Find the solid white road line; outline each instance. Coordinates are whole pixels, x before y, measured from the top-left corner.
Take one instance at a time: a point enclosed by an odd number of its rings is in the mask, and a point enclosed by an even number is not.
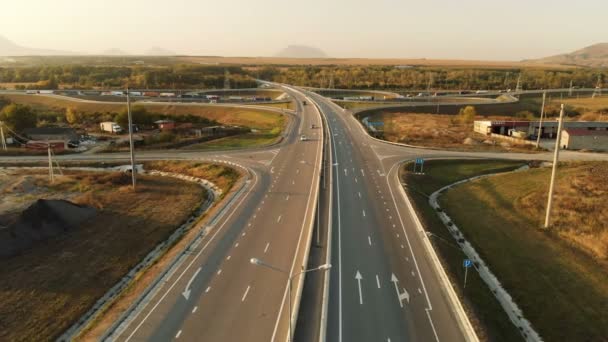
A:
[[[250,289],[250,286],[248,286],[244,294],[243,293],[242,300],[240,301],[244,302]]]

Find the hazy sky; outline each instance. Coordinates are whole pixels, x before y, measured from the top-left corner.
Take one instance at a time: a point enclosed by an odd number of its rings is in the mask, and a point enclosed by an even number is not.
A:
[[[290,44],[315,46],[323,50],[331,57],[359,57],[446,58],[512,60],[540,57],[566,52],[596,43],[608,41],[608,0],[511,0],[507,1],[487,0],[305,0],[295,2],[287,0],[71,0],[0,0],[0,34],[22,46],[92,53],[117,48],[138,54],[156,45],[179,53],[233,56],[270,56]]]

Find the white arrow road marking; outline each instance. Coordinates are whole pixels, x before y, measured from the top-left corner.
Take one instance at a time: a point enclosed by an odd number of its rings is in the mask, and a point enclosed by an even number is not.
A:
[[[403,300],[405,299],[409,305],[409,295],[405,288],[403,288],[403,293],[400,293],[398,286],[398,280],[394,273],[393,273],[391,278],[391,282],[393,282],[395,287],[396,292],[399,300],[400,307],[404,308],[403,307]]]
[[[186,300],[188,300],[190,296],[191,291],[190,289],[191,285],[195,278],[198,274],[201,271],[202,267],[199,267],[191,278],[188,282],[184,291],[182,294]]]
[[[359,299],[361,306],[363,303],[362,293],[361,282],[362,276],[358,270],[355,277],[358,283],[359,295]]]

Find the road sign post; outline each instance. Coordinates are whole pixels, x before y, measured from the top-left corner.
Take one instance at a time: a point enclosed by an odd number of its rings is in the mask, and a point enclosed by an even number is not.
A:
[[[415,159],[414,168],[414,173],[416,173],[417,167],[419,165],[420,165],[420,169],[419,173],[422,174],[423,174],[423,170],[424,160],[423,158],[417,158]]]
[[[464,269],[465,268],[464,284],[463,288],[466,288],[467,279],[468,269],[469,268],[473,266],[472,260],[468,259],[464,259],[463,264]]]

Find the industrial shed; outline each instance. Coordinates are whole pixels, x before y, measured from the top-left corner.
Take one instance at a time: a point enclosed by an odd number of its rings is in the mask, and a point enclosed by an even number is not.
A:
[[[574,150],[583,149],[599,151],[608,151],[608,130],[599,130],[577,129],[567,129],[563,130],[560,142],[560,146],[565,149],[570,149]]]

